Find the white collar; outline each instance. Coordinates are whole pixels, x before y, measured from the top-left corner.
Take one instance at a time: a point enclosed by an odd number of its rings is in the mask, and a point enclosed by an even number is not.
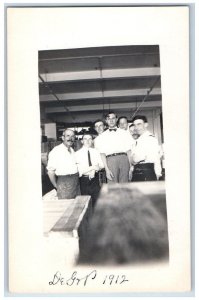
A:
[[[143,134],[138,137],[141,138],[147,136],[152,135],[147,129]]]
[[[92,151],[91,149],[94,149],[91,147],[87,147],[83,145],[82,148],[83,149],[86,151],[90,150],[89,151],[91,150]]]
[[[70,153],[72,153],[74,151],[72,147],[69,148],[64,145],[64,143],[60,144],[63,145],[61,146],[65,148],[63,149],[65,149]],[[69,151],[69,149],[70,149],[70,150]]]

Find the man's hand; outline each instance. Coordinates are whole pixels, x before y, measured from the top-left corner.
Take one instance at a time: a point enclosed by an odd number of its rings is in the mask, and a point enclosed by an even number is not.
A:
[[[132,173],[133,173],[130,169],[129,172],[129,179],[130,183],[132,179]]]
[[[56,189],[57,189],[57,185],[55,172],[53,171],[48,171],[48,175],[50,180],[52,184],[55,188]]]
[[[95,177],[95,170],[93,170],[89,172],[89,179],[91,179]]]
[[[131,166],[129,170],[129,181],[131,182],[133,174],[134,166]]]
[[[106,176],[108,180],[112,180],[114,177],[114,176],[110,169],[106,169]]]
[[[99,165],[99,164],[95,165],[93,167],[96,172],[98,172],[100,170]]]

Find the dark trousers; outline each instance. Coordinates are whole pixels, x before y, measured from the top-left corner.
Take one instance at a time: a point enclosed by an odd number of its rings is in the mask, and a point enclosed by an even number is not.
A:
[[[104,183],[107,183],[106,173],[105,169],[103,169],[99,171],[99,181],[101,187]]]
[[[76,197],[78,195],[80,195],[79,178],[79,174],[77,173],[75,174],[62,176],[58,176],[57,181],[57,195],[58,199],[72,199]]]
[[[146,163],[144,164],[139,164],[135,165],[133,172],[132,179],[132,181],[156,181],[157,179],[154,169],[154,164],[152,163]]]
[[[84,195],[90,195],[92,200],[92,206],[94,207],[98,198],[100,190],[99,178],[99,174],[97,173],[94,178],[90,179],[88,178],[90,177],[84,176],[80,177],[80,186],[81,194]]]

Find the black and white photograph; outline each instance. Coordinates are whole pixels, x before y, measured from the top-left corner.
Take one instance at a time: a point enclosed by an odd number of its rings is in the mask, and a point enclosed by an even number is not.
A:
[[[110,264],[139,263],[161,260],[169,260],[169,251],[165,183],[165,165],[161,86],[161,75],[159,45],[143,46],[127,46],[40,51],[38,56],[39,70],[39,88],[41,123],[42,173],[42,182],[44,225],[45,236],[56,236],[62,234],[60,240],[69,235],[79,239],[76,251],[72,248],[74,255],[72,262],[92,264]],[[67,261],[69,249],[62,254]]]
[[[60,294],[102,295],[108,293],[120,294],[189,292],[191,288],[190,172],[189,97],[189,6],[111,7],[39,7],[11,7],[7,9],[8,151],[8,178],[9,184],[8,221],[9,293],[14,294]]]

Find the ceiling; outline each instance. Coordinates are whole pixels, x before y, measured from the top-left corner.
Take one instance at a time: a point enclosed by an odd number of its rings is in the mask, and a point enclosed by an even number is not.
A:
[[[41,114],[41,119],[55,122],[76,123],[81,123],[93,121],[97,118],[100,118],[109,111],[115,111],[119,116],[125,115],[129,118],[138,110],[161,109],[161,88],[160,67],[159,46],[153,45],[151,46],[126,46],[73,49],[41,51],[39,53],[39,91]]]

